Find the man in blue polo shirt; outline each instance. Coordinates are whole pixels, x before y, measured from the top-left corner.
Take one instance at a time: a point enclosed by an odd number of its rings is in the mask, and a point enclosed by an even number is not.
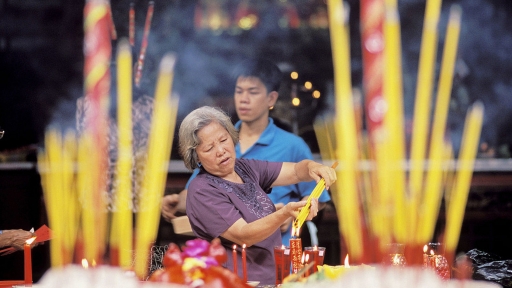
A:
[[[236,83],[234,97],[236,112],[240,120],[235,125],[239,132],[239,142],[235,148],[237,157],[273,161],[297,162],[304,159],[313,159],[312,154],[309,147],[301,137],[286,131],[276,126],[273,119],[269,117],[269,112],[276,103],[282,78],[282,73],[276,65],[266,60],[248,60],[242,63],[235,68]],[[295,202],[303,199],[307,199],[317,184],[313,182],[302,182],[294,185],[274,187],[269,196],[278,209],[291,201]],[[183,205],[185,189],[180,196],[165,196],[163,200],[162,214],[166,220],[172,219],[177,207]],[[291,235],[291,218],[281,226],[283,244],[288,246]],[[319,209],[323,208],[330,199],[328,192],[324,191],[319,198]],[[196,169],[190,179],[196,176],[199,170]]]

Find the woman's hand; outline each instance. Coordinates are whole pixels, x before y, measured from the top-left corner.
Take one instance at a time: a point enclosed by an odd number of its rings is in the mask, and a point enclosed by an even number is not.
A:
[[[306,219],[306,221],[311,220],[315,217],[317,216],[319,209],[319,203],[317,198],[312,198],[310,202],[310,206],[309,213]]]
[[[325,181],[325,185],[327,190],[337,179],[336,172],[333,168],[313,161],[310,161],[308,164],[309,176],[315,180],[318,183],[322,177]]]
[[[297,218],[298,215],[301,208],[302,208],[306,205],[307,201],[300,201],[298,202],[290,202],[288,203],[282,208],[283,212],[290,216],[293,219]]]

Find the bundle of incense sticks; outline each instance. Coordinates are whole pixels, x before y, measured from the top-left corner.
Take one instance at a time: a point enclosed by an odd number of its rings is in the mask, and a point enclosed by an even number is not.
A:
[[[176,60],[174,55],[166,55],[162,60],[154,99],[154,106],[148,142],[147,161],[144,166],[144,176],[137,219],[137,230],[134,234],[131,190],[133,157],[132,140],[133,127],[132,118],[131,55],[129,41],[122,39],[119,44],[118,55],[118,124],[119,132],[117,174],[118,186],[113,217],[109,218],[107,204],[105,200],[107,171],[106,158],[107,120],[109,86],[110,44],[107,2],[90,0],[84,9],[85,17],[86,41],[92,41],[86,45],[85,78],[86,96],[90,104],[86,117],[86,127],[79,138],[73,133],[68,133],[64,138],[56,128],[48,129],[45,136],[45,149],[38,154],[38,163],[50,224],[53,228],[54,239],[51,243],[51,257],[52,267],[59,267],[84,258],[92,265],[102,264],[105,260],[113,260],[110,264],[133,270],[143,280],[149,272],[148,258],[150,247],[156,238],[160,212],[160,202],[164,192],[177,113],[178,103],[177,97],[171,97],[174,64]],[[110,257],[104,254],[108,243],[112,251],[118,251],[120,256]],[[108,219],[112,219],[112,232],[108,240],[107,236]],[[132,245],[133,235],[135,238],[135,254]]]
[[[407,247],[418,248],[419,253],[406,254],[409,264],[421,263],[421,247],[432,240],[443,193],[451,195],[447,200],[447,222],[444,239],[435,239],[448,242],[447,255],[455,252],[470,184],[474,160],[480,135],[483,113],[482,105],[477,103],[468,111],[461,148],[456,167],[445,165],[445,161],[452,159],[452,147],[445,140],[446,121],[459,33],[461,12],[455,4],[450,11],[435,107],[433,123],[429,120],[437,40],[437,29],[440,13],[440,0],[427,0],[426,5],[418,78],[410,163],[408,171],[405,146],[401,59],[400,24],[396,0],[384,0],[384,22],[382,26],[384,38],[382,68],[385,73],[370,67],[368,78],[377,81],[366,85],[382,85],[384,112],[381,124],[372,127],[368,136],[370,140],[358,139],[365,135],[358,132],[357,117],[363,117],[356,112],[351,87],[348,23],[346,9],[340,0],[329,0],[328,5],[334,68],[334,84],[336,114],[331,123],[315,123],[315,133],[328,133],[330,126],[335,132],[335,139],[317,134],[318,140],[331,142],[319,145],[324,161],[338,159],[342,165],[338,172],[338,180],[331,191],[338,214],[340,229],[351,256],[356,261],[379,261],[383,258],[368,254],[384,253],[386,244],[393,242],[405,243]],[[369,160],[372,164],[366,169],[361,169],[360,163]],[[373,17],[360,17],[366,21],[372,21]],[[365,9],[366,13],[376,13],[376,10]],[[363,23],[363,27],[376,23]],[[372,86],[372,91],[381,88]],[[426,144],[429,134],[430,144]]]
[[[311,200],[314,198],[318,199],[326,187],[325,184],[325,180],[322,178],[317,184],[308,198],[307,201],[306,205],[301,209],[298,216],[295,220],[294,223],[294,227],[298,229],[300,229],[305,221],[308,215],[309,215],[311,204]],[[334,170],[339,162],[335,162],[332,166]]]

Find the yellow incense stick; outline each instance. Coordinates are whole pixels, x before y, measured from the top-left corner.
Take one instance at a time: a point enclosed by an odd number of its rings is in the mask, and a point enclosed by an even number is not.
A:
[[[132,58],[130,45],[127,41],[123,41],[118,44],[117,66],[118,100],[117,104],[118,118],[118,132],[119,136],[118,145],[117,181],[118,185],[116,201],[117,201],[117,210],[114,217],[117,217],[114,229],[117,229],[117,234],[119,246],[119,266],[126,269],[131,268],[132,263],[133,249],[132,245],[133,241],[132,191],[132,177],[131,173],[133,165],[132,141],[133,137],[132,126]]]
[[[410,162],[411,162],[409,187],[412,198],[412,206],[413,210],[409,212],[409,217],[416,219],[416,208],[419,204],[422,188],[424,168],[424,162],[426,147],[426,142],[430,116],[430,104],[437,47],[437,28],[440,11],[441,0],[427,0],[425,14],[421,44],[419,67],[417,81],[413,123]]]
[[[73,254],[79,225],[78,224],[79,219],[78,200],[76,192],[75,175],[75,165],[77,149],[76,136],[74,132],[68,131],[65,136],[62,150],[63,156],[63,175],[62,179],[64,188],[63,193],[63,202],[64,219],[67,219],[67,225],[65,225],[64,252],[65,250],[64,260],[67,265],[73,262]]]
[[[148,144],[148,156],[142,190],[140,210],[137,216],[137,238],[135,250],[136,251],[135,272],[140,278],[144,278],[148,272],[147,262],[150,245],[155,240],[158,227],[160,211],[160,202],[164,192],[166,178],[168,171],[168,166],[178,103],[176,98],[171,97],[173,73],[175,58],[173,55],[167,55],[161,60],[160,72],[155,93],[155,98],[151,129]]]
[[[334,70],[334,89],[335,99],[336,123],[340,123],[336,130],[337,159],[342,161],[343,167],[339,172],[336,191],[341,194],[337,196],[338,202],[336,202],[338,214],[340,230],[346,238],[351,255],[357,259],[361,257],[363,253],[360,215],[359,208],[359,202],[356,179],[356,170],[358,153],[357,136],[353,101],[352,96],[349,46],[350,40],[349,33],[347,25],[348,21],[348,16],[341,0],[329,0],[328,3],[329,28],[331,41],[331,46]]]
[[[390,185],[382,187],[389,191],[388,196],[394,212],[393,218],[393,230],[396,241],[401,243],[405,243],[408,232],[405,213],[406,177],[403,167],[403,163],[405,159],[405,137],[404,133],[403,104],[401,57],[400,24],[396,5],[396,1],[386,1],[386,16],[384,25],[385,41],[385,47],[384,52],[386,73],[382,76],[384,80],[383,85],[384,97],[387,103],[388,109],[384,117],[383,128],[386,134],[384,141],[386,141],[386,151],[380,151],[389,155],[390,165],[387,175]]]
[[[444,137],[453,77],[460,27],[461,10],[459,6],[453,6],[451,10],[448,24],[440,76],[433,124],[432,128],[430,150],[430,163],[425,186],[425,193],[423,197],[423,207],[419,222],[422,223],[417,234],[417,239],[416,243],[426,243],[430,241],[433,235],[442,195],[442,183],[443,171],[442,162],[444,158]]]
[[[464,216],[467,199],[471,184],[474,162],[476,156],[483,118],[484,110],[482,103],[478,102],[471,107],[466,119],[458,160],[458,169],[455,182],[449,205],[446,224],[445,239],[446,250],[452,254],[455,250],[459,240],[460,232]]]

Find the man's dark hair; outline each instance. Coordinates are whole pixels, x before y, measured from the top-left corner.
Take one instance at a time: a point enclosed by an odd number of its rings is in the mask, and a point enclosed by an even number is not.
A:
[[[254,77],[259,78],[261,82],[265,85],[268,93],[272,91],[279,91],[283,75],[280,69],[272,62],[266,59],[247,59],[242,61],[236,65],[233,71],[233,76],[235,81],[240,77]]]

